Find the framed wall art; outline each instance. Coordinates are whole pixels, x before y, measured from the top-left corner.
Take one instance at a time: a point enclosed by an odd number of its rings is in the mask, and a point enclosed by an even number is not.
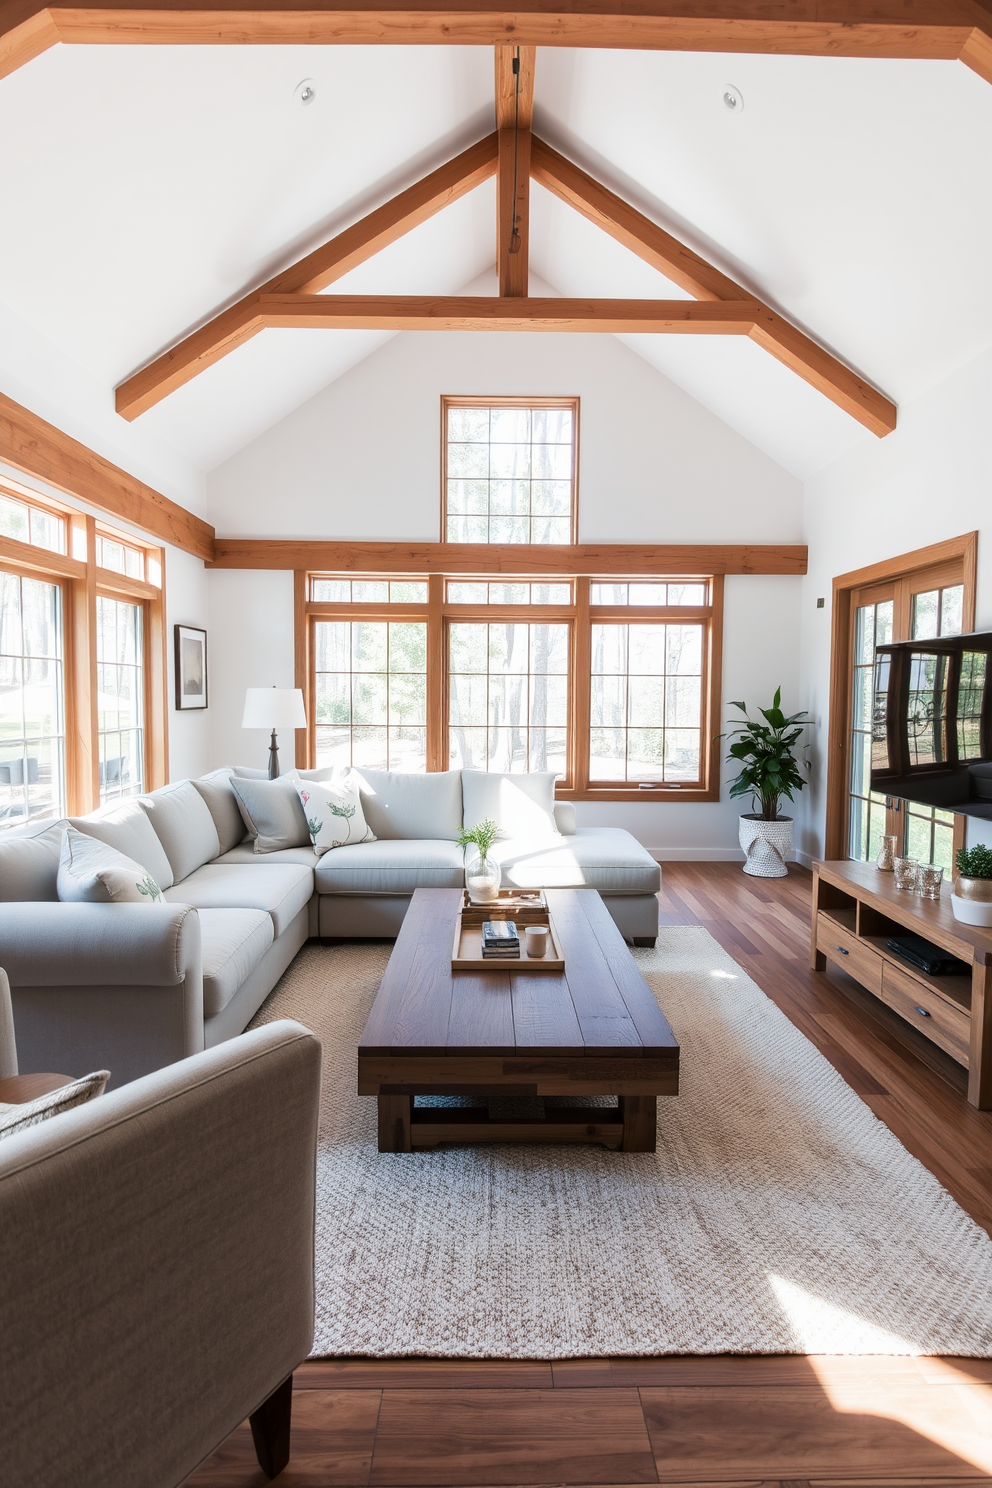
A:
[[[206,709],[207,705],[207,635],[204,629],[178,624],[174,626],[175,646],[175,660],[176,710]]]

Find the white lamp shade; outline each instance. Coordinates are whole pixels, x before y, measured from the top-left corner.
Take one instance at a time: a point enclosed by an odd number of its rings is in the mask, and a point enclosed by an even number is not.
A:
[[[262,688],[247,688],[242,724],[243,728],[284,729],[304,728],[307,724],[302,691],[298,689]]]

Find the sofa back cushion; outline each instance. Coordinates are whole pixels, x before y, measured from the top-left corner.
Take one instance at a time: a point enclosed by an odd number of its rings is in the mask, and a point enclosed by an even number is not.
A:
[[[58,899],[57,882],[61,844],[66,824],[64,820],[28,823],[23,828],[13,828],[0,835],[0,902],[54,901]]]
[[[208,808],[218,835],[221,854],[227,852],[244,841],[247,834],[244,820],[235,794],[231,784],[232,768],[224,767],[192,780],[192,784]]]
[[[246,778],[234,773],[230,779],[245,824],[254,840],[255,853],[264,853],[310,844],[310,831],[294,779],[282,777],[275,780]]]
[[[174,875],[168,856],[151,823],[137,799],[131,799],[106,806],[86,817],[69,819],[69,823],[79,831],[106,844],[141,865],[161,889],[172,887]]]
[[[140,804],[151,822],[169,860],[175,883],[179,883],[197,868],[219,855],[221,850],[219,835],[206,802],[190,780],[181,780],[140,798]]]
[[[559,835],[554,813],[555,772],[505,773],[462,770],[462,782],[465,828],[470,830],[488,818],[495,821],[501,839],[555,837]]]
[[[358,780],[366,822],[376,838],[387,840],[395,839],[456,841],[462,821],[462,801],[461,772],[457,770],[425,773],[380,771],[362,768],[351,770],[351,776]]]
[[[63,837],[58,878],[58,892],[60,901],[67,903],[110,904],[150,904],[162,902],[162,893],[157,883],[140,864],[98,839],[83,833],[69,825]]]

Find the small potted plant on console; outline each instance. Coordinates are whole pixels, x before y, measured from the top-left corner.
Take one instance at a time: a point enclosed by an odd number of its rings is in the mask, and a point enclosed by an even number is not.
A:
[[[739,840],[747,858],[743,870],[748,875],[768,878],[787,876],[786,855],[793,844],[793,821],[791,817],[779,816],[779,800],[792,798],[807,784],[793,750],[809,717],[803,712],[787,716],[781,710],[781,688],[777,688],[770,708],[758,710],[764,722],[750,719],[744,702],[731,702],[744,714],[745,722],[734,727],[727,736],[732,740],[726,761],[744,766],[729,788],[731,797],[751,796],[761,810],[740,816]],[[808,772],[810,762],[803,762]]]
[[[992,927],[992,848],[984,845],[977,845],[971,848],[964,848],[958,851],[955,860],[959,875],[954,883],[951,898],[952,909],[955,917],[961,922],[976,926]]]

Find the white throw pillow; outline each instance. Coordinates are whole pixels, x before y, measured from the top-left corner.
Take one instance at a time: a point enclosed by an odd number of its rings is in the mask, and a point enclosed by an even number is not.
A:
[[[109,1071],[103,1070],[88,1075],[28,1102],[0,1104],[0,1138],[17,1134],[63,1112],[74,1108],[102,1094],[110,1075]]]
[[[378,840],[367,825],[363,811],[357,780],[340,779],[320,782],[306,779],[297,779],[295,783],[307,821],[311,841],[317,854],[321,855],[334,848]]]
[[[112,903],[149,903],[162,902],[162,892],[158,884],[141,865],[98,839],[90,837],[71,826],[67,826],[62,846],[57,883],[58,899],[63,902]]]
[[[516,774],[462,770],[464,826],[470,830],[488,818],[496,822],[500,839],[560,837],[554,815],[555,772],[537,772]]]

